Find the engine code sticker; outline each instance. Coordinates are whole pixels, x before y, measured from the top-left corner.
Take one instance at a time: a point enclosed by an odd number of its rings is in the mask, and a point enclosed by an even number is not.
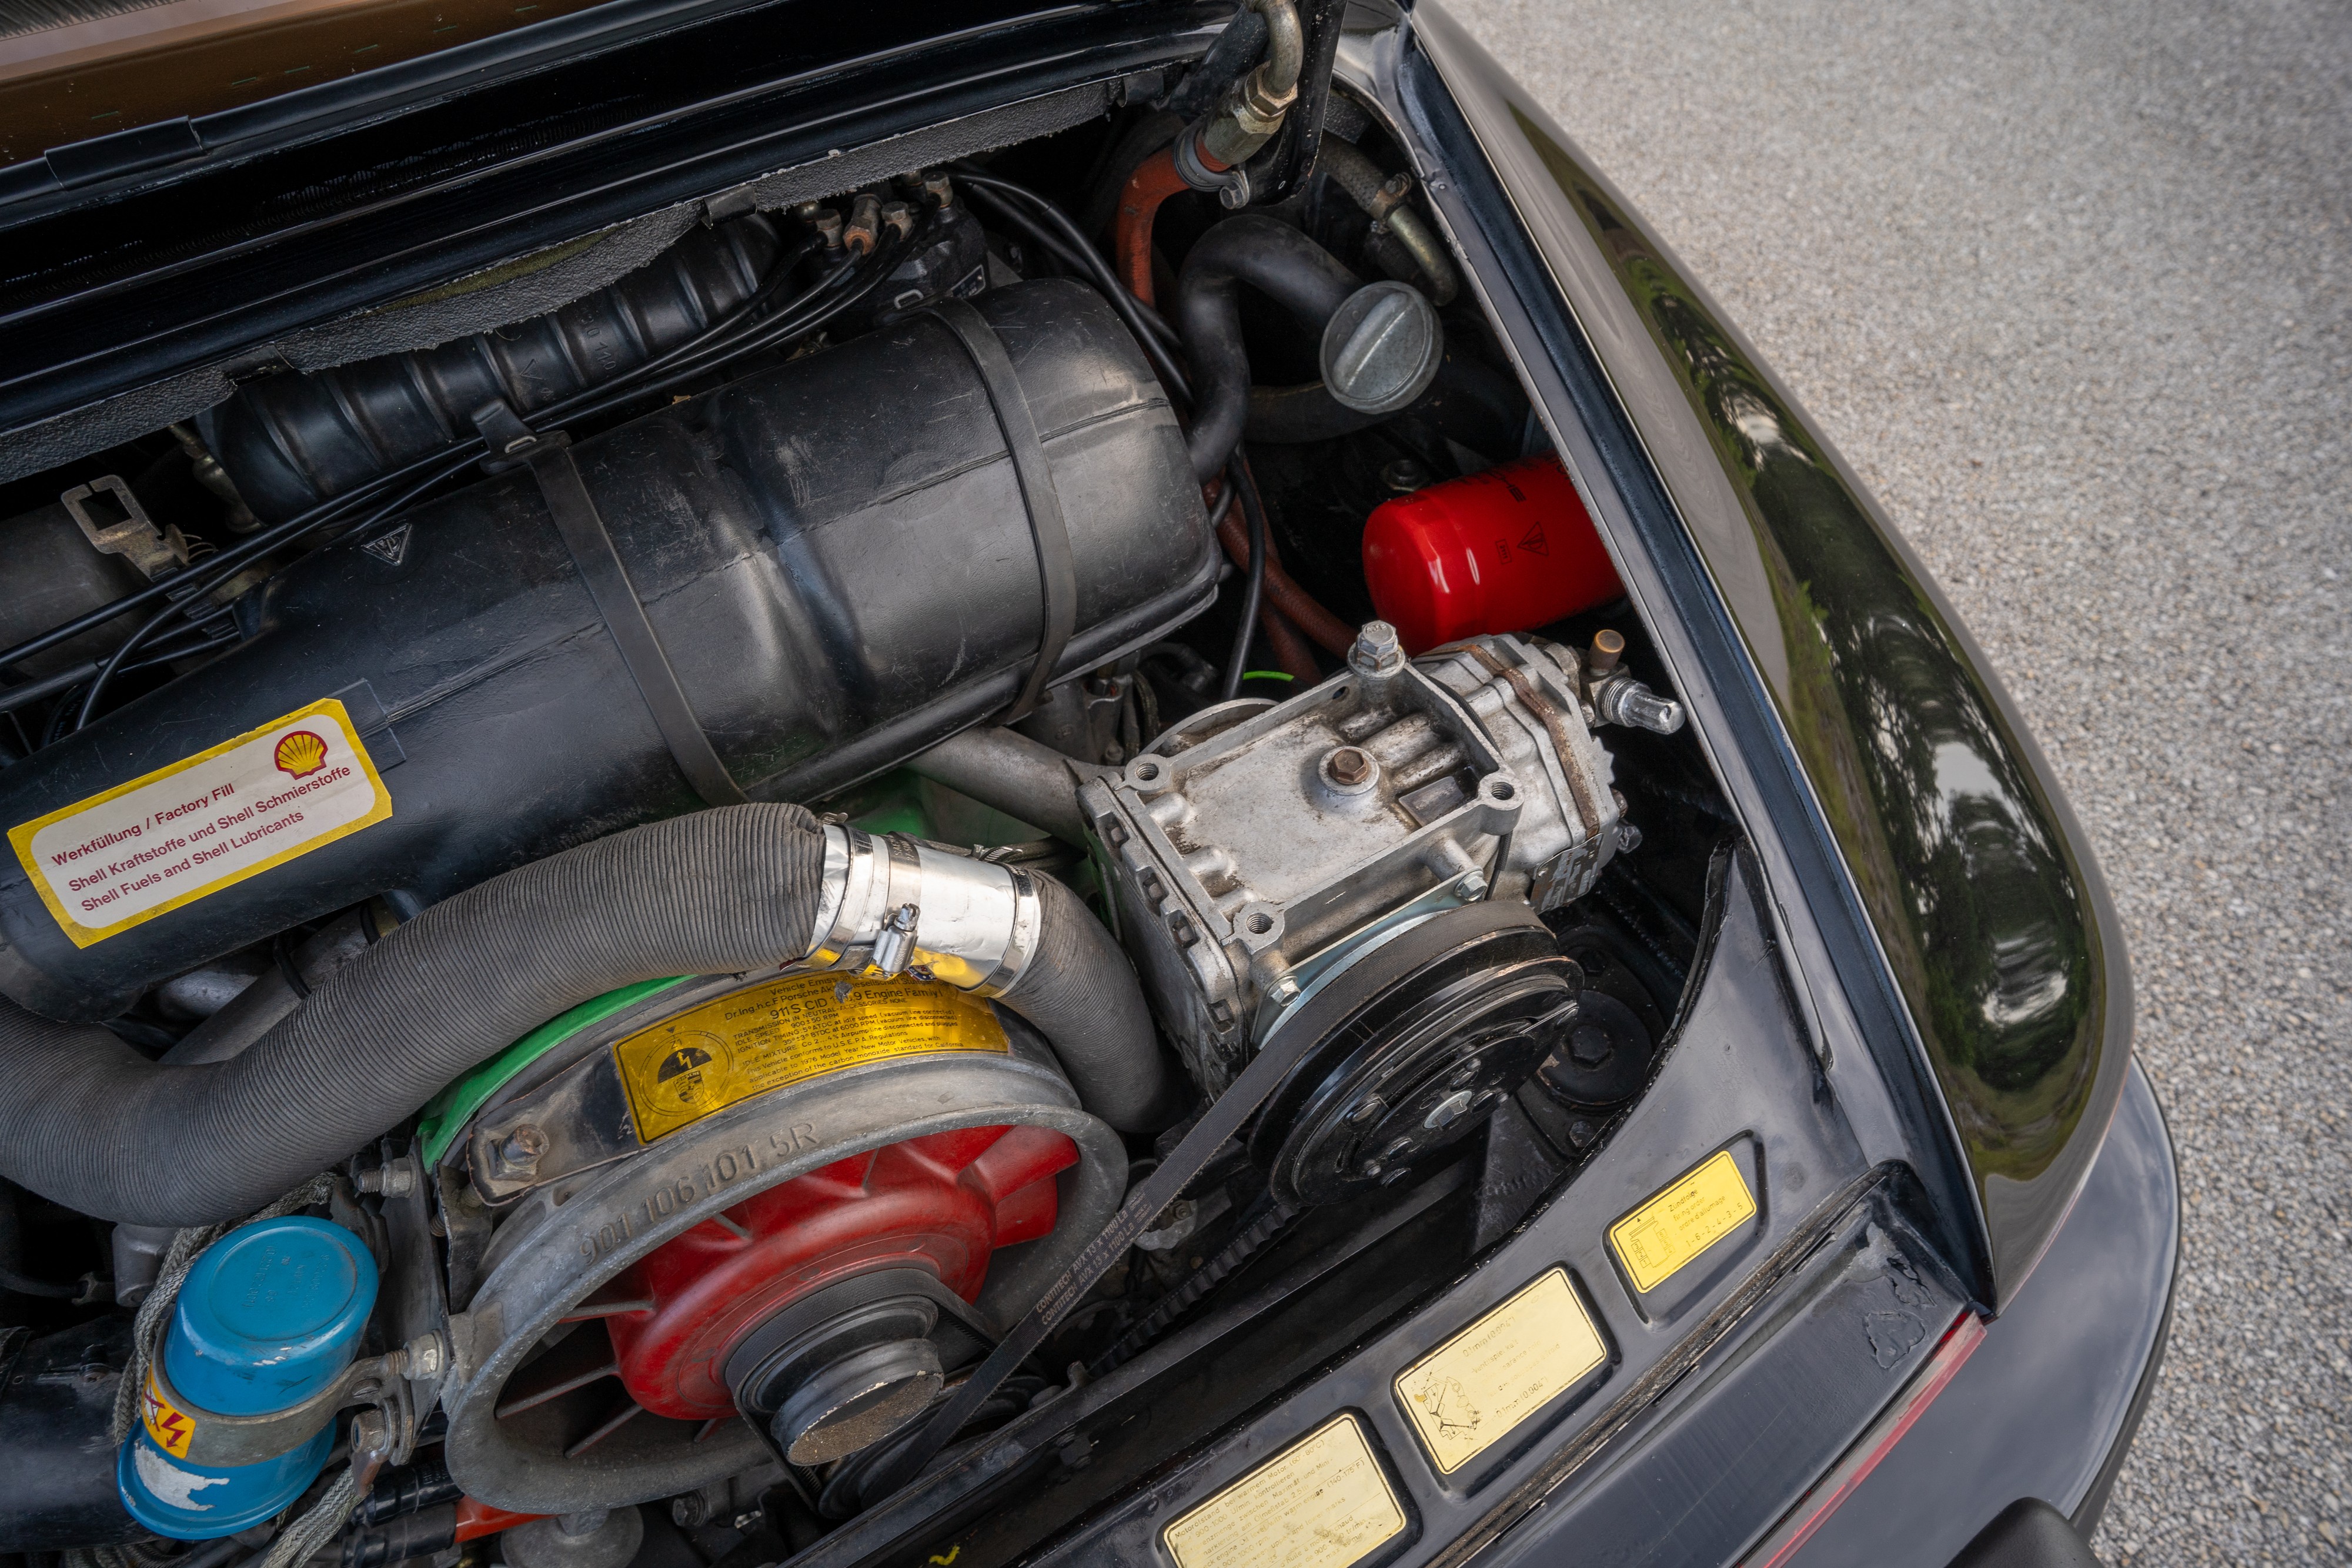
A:
[[[1162,1541],[1179,1568],[1349,1568],[1404,1531],[1408,1519],[1357,1417],[1349,1413],[1333,1420],[1165,1527]]]
[[[391,799],[340,700],[329,698],[214,747],[8,831],[9,841],[46,904],[71,940],[83,948],[387,819],[393,814]]]
[[[612,1046],[641,1143],[648,1143],[735,1103],[765,1092],[866,1063],[920,1054],[959,1051],[1011,1053],[1007,1033],[990,1008],[948,985],[905,977],[886,979],[823,974],[784,978],[715,998],[634,1034]]]
[[[1396,1396],[1441,1474],[1451,1474],[1499,1441],[1552,1400],[1578,1385],[1606,1360],[1606,1348],[1563,1269],[1553,1268],[1396,1377]]]
[[[1754,1198],[1730,1151],[1718,1152],[1609,1228],[1608,1240],[1639,1291],[1650,1292],[1714,1244],[1753,1218],[1758,1212]]]

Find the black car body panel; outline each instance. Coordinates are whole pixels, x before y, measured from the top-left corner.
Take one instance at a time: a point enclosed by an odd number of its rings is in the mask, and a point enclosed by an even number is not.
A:
[[[2093,1171],[2036,1272],[1935,1402],[1790,1562],[1790,1568],[1858,1568],[1897,1562],[1944,1563],[2014,1500],[2032,1496],[2058,1506],[2085,1537],[2095,1526],[2160,1366],[2179,1259],[2179,1198],[2172,1153],[2159,1108],[2145,1074],[2135,1066]]]
[[[1986,1300],[2002,1304],[2021,1286],[2082,1182],[2123,1084],[2132,1023],[2121,931],[2084,840],[2010,700],[1933,584],[1854,478],[1709,299],[1536,106],[1435,6],[1415,12],[1416,49],[1398,72],[1407,96],[1441,140],[1448,104],[1459,111],[1568,306],[1771,702],[1771,716],[1832,837],[1965,1155],[1989,1252]],[[1903,1076],[1893,1041],[1870,1030],[1870,1045],[1895,1080]],[[1834,890],[1806,877],[1806,893],[1826,902]],[[1444,149],[1458,166],[1470,148]]]

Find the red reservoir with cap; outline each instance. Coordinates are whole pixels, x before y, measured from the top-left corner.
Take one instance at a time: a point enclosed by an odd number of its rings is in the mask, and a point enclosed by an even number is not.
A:
[[[1373,602],[1381,617],[1395,626],[1410,654],[1474,635],[1529,630],[1612,601],[1623,593],[1613,566],[1570,480],[1554,455],[1545,454],[1440,484],[1389,501],[1373,510],[1363,535],[1363,564]]]

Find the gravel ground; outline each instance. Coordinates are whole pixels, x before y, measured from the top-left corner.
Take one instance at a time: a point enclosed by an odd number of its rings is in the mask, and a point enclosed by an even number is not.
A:
[[[2169,1360],[2095,1545],[2110,1564],[2352,1561],[2346,1437],[2352,1396],[2352,16],[2338,0],[2120,0],[2119,4],[1701,5],[1686,0],[1448,0],[1638,205],[1755,340],[1924,554],[2019,698],[2092,836],[2128,929],[2140,1010],[2139,1050],[2172,1125],[2187,1197],[2185,1252]]]

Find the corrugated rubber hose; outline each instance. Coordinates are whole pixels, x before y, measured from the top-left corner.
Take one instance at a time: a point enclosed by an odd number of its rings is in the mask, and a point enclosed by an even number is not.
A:
[[[772,971],[807,951],[821,888],[824,838],[813,817],[794,805],[752,804],[712,810],[614,834],[493,878],[434,906],[364,951],[248,1050],[227,1061],[178,1068],[148,1061],[100,1026],[55,1023],[0,1001],[0,1174],[54,1200],[105,1219],[187,1227],[239,1218],[398,1124],[452,1080],[559,1012],[623,985],[667,976]],[[1039,954],[1003,1002],[1044,1031],[1087,1106],[1111,1121],[1157,1107],[1165,1097],[1164,1070],[1132,970],[1108,934],[1066,890],[1046,882]]]

